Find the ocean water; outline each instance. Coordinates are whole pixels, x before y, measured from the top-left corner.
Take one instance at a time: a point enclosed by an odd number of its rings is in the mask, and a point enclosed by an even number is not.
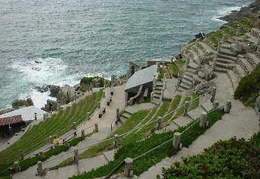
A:
[[[51,84],[62,85],[67,84],[74,85],[84,76],[103,75],[108,78],[112,75],[123,75],[128,68],[128,60],[134,60],[144,62],[149,59],[157,59],[168,60],[178,52],[180,44],[187,43],[197,33],[201,31],[206,33],[218,28],[225,22],[216,19],[254,1],[251,0],[147,0],[64,0],[0,0],[0,109],[8,107],[14,99],[31,97],[38,108],[43,106],[48,97],[48,93],[40,93],[34,87]]]

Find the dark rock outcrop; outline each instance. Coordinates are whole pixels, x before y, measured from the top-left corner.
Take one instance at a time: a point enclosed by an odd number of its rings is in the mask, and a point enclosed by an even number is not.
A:
[[[249,6],[243,7],[238,11],[232,11],[230,14],[220,18],[219,19],[229,22],[240,20],[240,19],[253,13],[259,13],[260,11],[260,0],[256,0],[256,1],[250,4]]]

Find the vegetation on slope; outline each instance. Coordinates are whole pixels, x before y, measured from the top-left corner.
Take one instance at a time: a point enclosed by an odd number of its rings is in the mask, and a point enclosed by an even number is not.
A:
[[[259,166],[260,168],[260,152],[259,148],[260,144],[260,132],[247,142],[243,139],[239,139],[233,138],[227,141],[220,141],[215,144],[209,148],[202,154],[183,159],[183,163],[177,162],[172,165],[169,169],[163,171],[163,177],[169,179],[174,178],[255,178],[259,177],[260,173]]]
[[[260,90],[260,64],[258,64],[256,68],[248,75],[244,77],[240,80],[239,85],[236,90],[234,96],[237,100],[238,98],[247,106],[249,106],[254,107],[256,98],[258,97]]]
[[[78,102],[73,104],[72,107],[69,107],[64,110],[60,110],[60,111],[44,121],[41,122],[37,125],[33,126],[33,128],[29,131],[18,141],[14,144],[8,148],[0,152],[0,172],[12,165],[14,161],[19,160],[20,157],[19,152],[22,149],[25,155],[29,154],[34,151],[47,144],[50,136],[60,136],[71,130],[73,122],[76,122],[77,125],[84,121],[88,119],[89,117],[99,105],[100,100],[102,95],[102,89],[98,93],[94,93],[90,96],[88,96],[84,99]]]
[[[168,133],[154,134],[145,140],[137,141],[131,140],[124,146],[119,149],[115,155],[115,160],[108,163],[108,164],[86,173],[79,176],[75,176],[72,178],[86,178],[90,179],[105,176],[107,175],[126,158],[129,157],[134,158],[167,141],[172,139],[173,132],[166,132]],[[145,171],[152,166],[161,161],[165,157],[174,155],[177,151],[173,148],[171,140],[165,144],[155,150],[134,161],[134,171],[135,175],[139,175]],[[179,133],[187,129],[182,136],[185,147],[188,147],[192,141],[196,139],[200,135],[208,129],[198,127],[200,126],[198,122],[188,129],[187,127],[178,129]],[[211,126],[224,114],[222,110],[218,110],[216,111],[210,112],[208,117],[209,121],[209,126]]]

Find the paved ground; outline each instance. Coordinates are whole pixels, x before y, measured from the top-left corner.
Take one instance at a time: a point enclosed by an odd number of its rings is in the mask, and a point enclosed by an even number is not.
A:
[[[139,178],[144,179],[156,179],[156,175],[161,174],[162,167],[168,168],[173,162],[177,161],[181,161],[181,157],[186,157],[192,155],[196,155],[204,151],[204,149],[209,147],[216,142],[220,140],[226,140],[231,138],[235,136],[238,138],[244,138],[248,139],[255,133],[259,131],[259,117],[257,117],[255,112],[252,108],[244,106],[241,102],[234,100],[232,96],[233,94],[231,85],[228,81],[227,75],[223,74],[217,74],[219,75],[216,81],[218,90],[217,91],[217,99],[222,105],[229,99],[232,103],[232,108],[230,114],[225,115],[222,120],[218,121],[209,129],[192,143],[189,148],[184,148],[180,151],[175,156],[166,158],[152,167],[147,171],[142,174]]]
[[[164,91],[164,98],[167,99],[171,99],[176,95],[175,93],[176,89],[175,91],[175,86],[177,82],[177,79],[175,78],[171,78],[173,79],[166,79],[166,89]]]

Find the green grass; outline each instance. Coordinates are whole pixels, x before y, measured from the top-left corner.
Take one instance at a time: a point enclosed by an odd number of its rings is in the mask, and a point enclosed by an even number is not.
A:
[[[158,80],[162,80],[164,77],[164,72],[165,74],[164,68],[160,67],[158,69]]]
[[[176,78],[178,78],[179,68],[176,64],[177,63],[172,62],[174,63],[170,63],[166,65],[169,67],[171,75]]]
[[[193,93],[192,98],[193,102],[192,100],[191,104],[189,108],[189,111],[191,111],[195,109],[199,106],[199,101],[200,103],[199,99],[199,95],[198,94],[194,94]]]
[[[172,118],[175,119],[181,116],[184,112],[184,107],[185,101],[190,101],[191,99],[191,97],[185,97],[184,101],[180,104],[181,107],[177,109],[177,110],[174,117]]]
[[[59,136],[71,130],[73,121],[77,123],[75,124],[79,124],[85,120],[88,120],[89,117],[94,111],[98,106],[98,102],[100,101],[102,94],[102,90],[97,93],[93,93],[93,95],[89,96],[77,103],[73,104],[73,106],[68,108],[64,110],[60,110],[57,114],[55,114],[51,117],[41,122],[37,125],[33,126],[31,130],[26,133],[21,139],[14,144],[8,148],[0,152],[0,171],[1,171],[8,167],[12,165],[14,161],[19,160],[20,156],[18,151],[23,150],[25,155],[30,153],[40,148],[48,143],[48,139],[50,135],[55,136],[53,135]]]
[[[163,177],[171,179],[182,178],[259,178],[260,173],[259,168],[260,159],[259,157],[260,153],[259,149],[260,143],[260,132],[252,137],[250,141],[246,141],[245,139],[239,139],[233,138],[227,141],[219,141],[206,150],[201,154],[194,156],[182,159],[182,162],[176,162],[168,169],[163,171]]]
[[[115,160],[108,163],[108,164],[86,173],[78,176],[74,176],[73,178],[87,178],[89,179],[101,177],[108,175],[114,168],[126,158],[129,157],[134,158],[167,141],[170,140],[169,142],[157,149],[153,151],[134,161],[134,174],[138,176],[152,166],[159,162],[164,158],[168,156],[172,156],[178,152],[173,148],[171,138],[172,140],[173,132],[168,132],[166,133],[158,134],[154,134],[145,140],[141,141],[129,141],[129,143],[119,149],[115,155]],[[196,132],[197,128],[191,126],[183,135],[185,135],[184,140],[185,144],[189,145],[193,141],[202,133],[200,132]],[[212,119],[218,116],[213,112],[211,112],[215,114],[210,116],[211,122],[217,121],[219,119]],[[207,129],[202,128],[200,131],[205,132]],[[185,127],[178,130],[181,131],[185,130]],[[223,116],[223,112],[218,112],[222,114]],[[119,172],[122,172],[122,168]]]

